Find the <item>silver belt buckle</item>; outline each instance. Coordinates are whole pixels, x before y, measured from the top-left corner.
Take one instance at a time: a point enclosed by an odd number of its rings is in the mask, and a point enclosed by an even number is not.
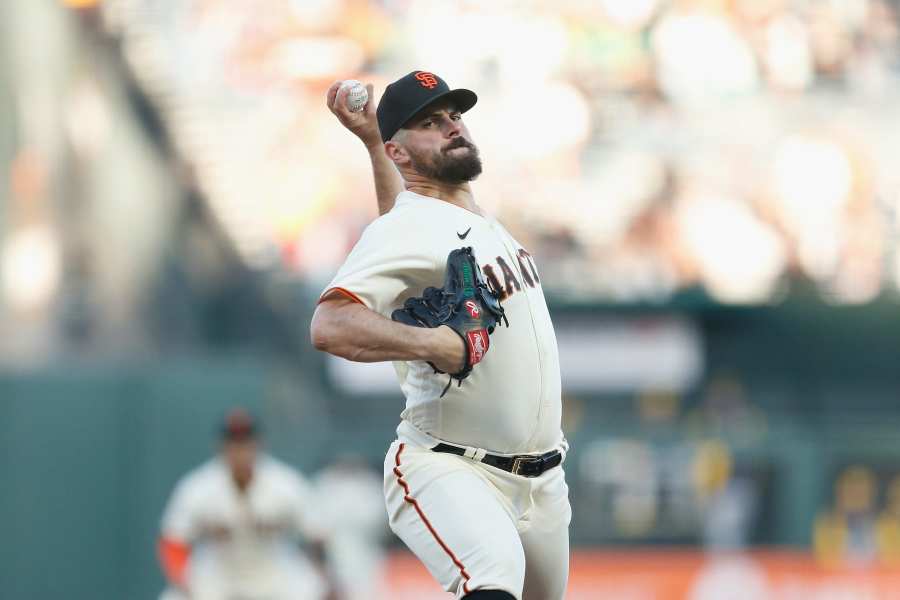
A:
[[[543,459],[540,457],[522,456],[518,456],[514,458],[511,472],[516,475],[520,475],[521,468],[526,465],[530,465],[536,462],[541,464]],[[531,477],[536,476],[533,474],[527,474],[526,477]]]

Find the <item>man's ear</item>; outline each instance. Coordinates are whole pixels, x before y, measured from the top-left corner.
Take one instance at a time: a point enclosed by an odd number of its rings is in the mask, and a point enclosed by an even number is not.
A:
[[[409,162],[409,155],[405,148],[396,142],[390,140],[385,143],[385,152],[389,159],[390,159],[397,165],[405,164]]]

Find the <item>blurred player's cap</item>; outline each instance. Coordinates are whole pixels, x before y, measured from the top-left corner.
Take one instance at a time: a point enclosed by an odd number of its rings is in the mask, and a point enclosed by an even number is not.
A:
[[[241,408],[236,408],[229,411],[224,417],[221,428],[221,435],[223,439],[232,440],[238,440],[254,438],[258,435],[260,428],[256,419],[247,411]]]
[[[459,112],[465,112],[477,103],[477,95],[470,90],[462,88],[451,90],[445,81],[435,74],[425,71],[414,71],[388,85],[378,104],[376,114],[383,141],[387,141],[414,116],[425,107],[439,99],[448,97],[453,100]]]

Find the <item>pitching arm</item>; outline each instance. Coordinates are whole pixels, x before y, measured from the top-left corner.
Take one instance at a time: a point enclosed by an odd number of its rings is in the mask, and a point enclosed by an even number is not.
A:
[[[404,361],[425,360],[448,372],[458,372],[465,359],[465,348],[460,337],[448,327],[426,328],[410,326],[393,321],[348,298],[335,293],[320,302],[314,314],[310,328],[312,343],[319,350],[356,362]]]
[[[368,151],[373,171],[379,215],[387,213],[393,206],[397,195],[404,190],[403,180],[393,163],[385,153],[377,120],[373,97],[373,84],[366,84],[369,100],[361,112],[352,112],[347,108],[346,99],[349,89],[340,90],[340,80],[329,88],[326,98],[327,107],[337,118],[341,124],[360,139]]]

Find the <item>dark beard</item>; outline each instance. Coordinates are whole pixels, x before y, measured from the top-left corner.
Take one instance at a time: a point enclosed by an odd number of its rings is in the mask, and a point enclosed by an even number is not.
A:
[[[431,160],[424,160],[410,152],[410,157],[413,168],[421,175],[440,182],[452,185],[456,185],[474,180],[482,173],[482,165],[477,147],[463,138],[457,138],[442,150],[431,155]],[[469,148],[469,151],[460,156],[449,156],[449,151],[460,147]]]

